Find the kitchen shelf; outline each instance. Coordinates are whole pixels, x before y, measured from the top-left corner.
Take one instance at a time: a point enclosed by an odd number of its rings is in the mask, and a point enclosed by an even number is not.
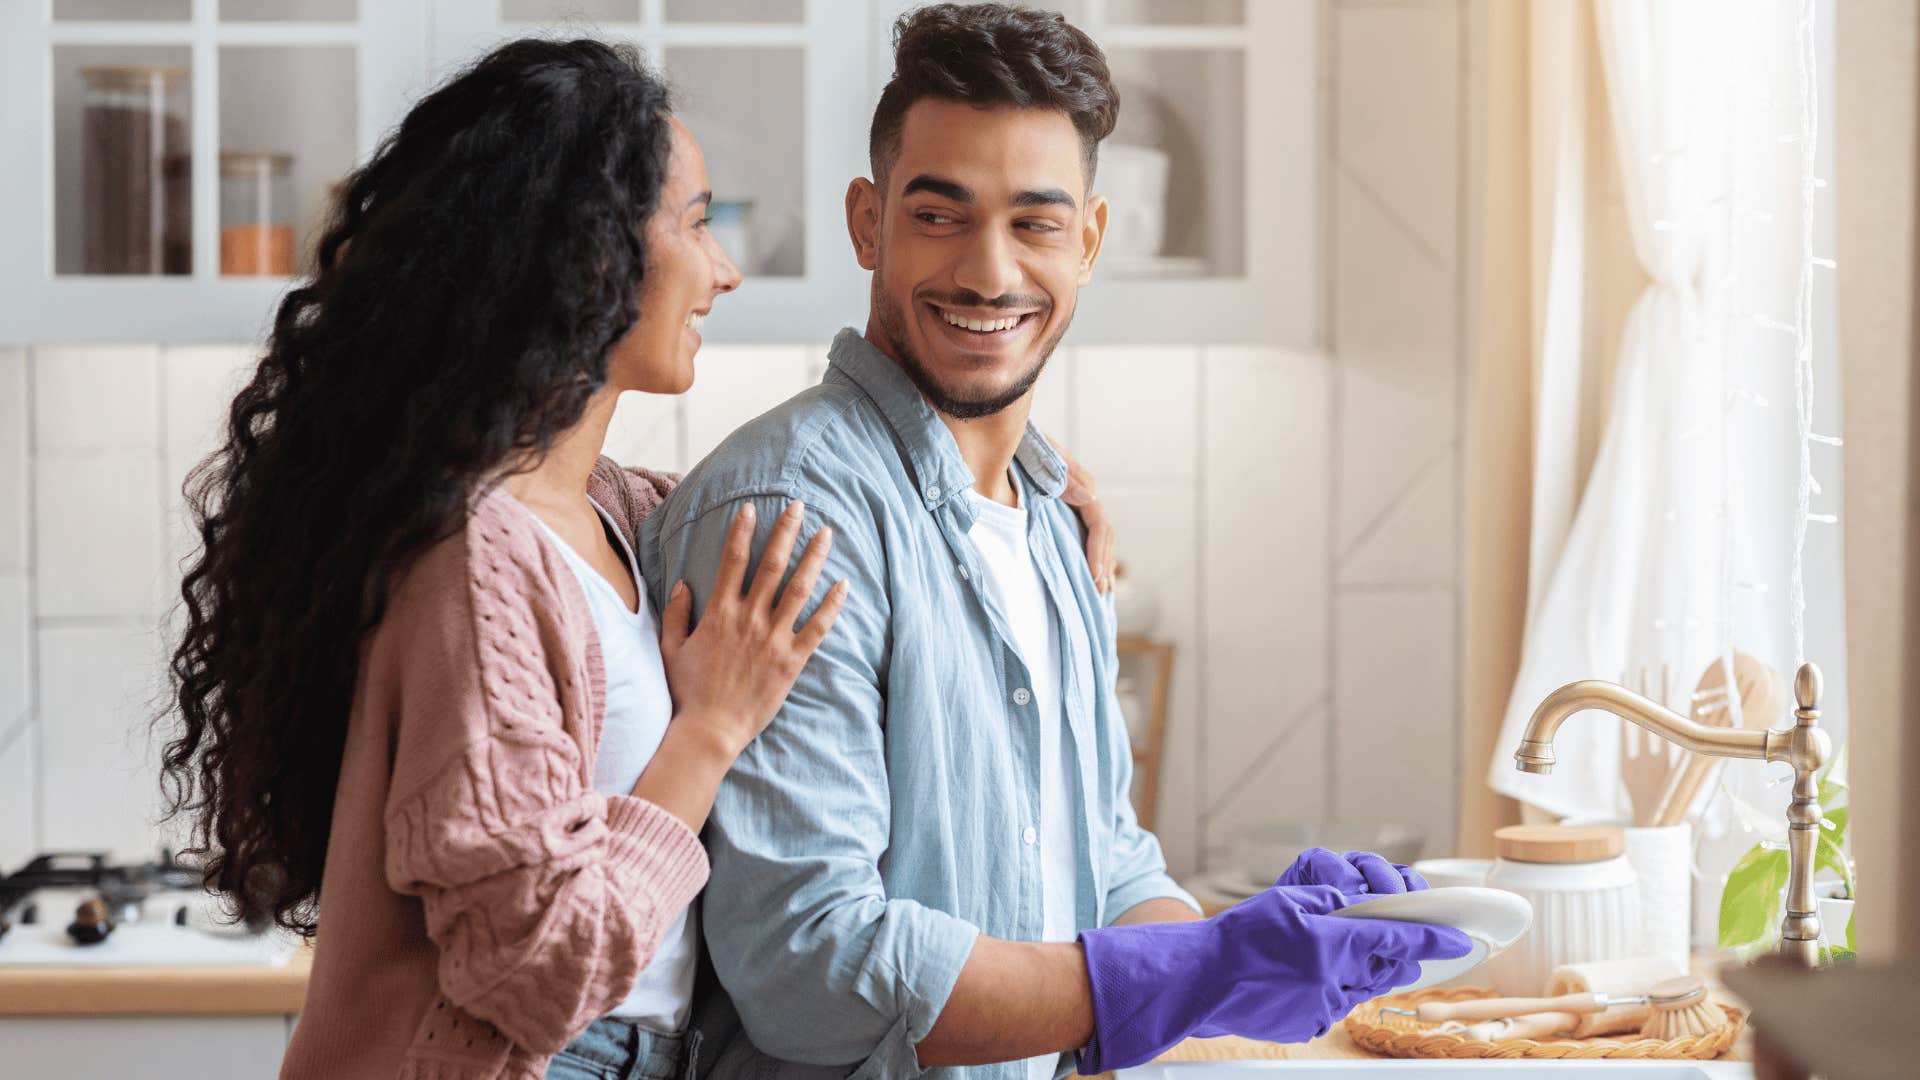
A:
[[[0,174],[0,232],[29,240],[0,249],[0,342],[240,342],[260,339],[292,278],[221,275],[220,151],[234,149],[291,153],[296,250],[307,251],[331,185],[368,154],[414,99],[499,40],[534,33],[583,33],[636,44],[676,83],[680,111],[702,142],[719,199],[753,204],[747,237],[730,236],[747,281],[718,305],[704,332],[713,344],[825,342],[839,326],[865,323],[869,282],[848,248],[843,203],[847,182],[868,172],[865,129],[891,67],[891,22],[916,0],[115,0],[60,0],[0,6],[0,144],[31,149],[27,166]],[[1115,205],[1109,250],[1081,297],[1069,343],[1313,343],[1317,338],[1315,4],[1201,0],[1068,0],[1059,7],[1107,48],[1124,102],[1096,187]],[[189,272],[138,278],[74,273],[72,142],[56,132],[62,76],[87,49],[184,65],[190,188]],[[1153,146],[1167,157],[1167,198],[1156,201],[1124,164],[1124,142]]]

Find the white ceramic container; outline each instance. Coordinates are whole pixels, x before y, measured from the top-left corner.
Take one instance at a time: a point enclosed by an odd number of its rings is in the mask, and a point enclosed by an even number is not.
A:
[[[1513,891],[1529,901],[1534,913],[1531,928],[1518,942],[1486,964],[1483,970],[1497,991],[1508,996],[1542,996],[1554,969],[1564,964],[1623,959],[1637,954],[1642,942],[1639,886],[1633,866],[1624,855],[1625,840],[1619,829],[1557,826],[1513,826],[1496,832],[1500,854],[1488,874],[1486,886]]]

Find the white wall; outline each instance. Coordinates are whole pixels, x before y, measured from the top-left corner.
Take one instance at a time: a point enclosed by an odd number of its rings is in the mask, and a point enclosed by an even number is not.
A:
[[[1243,823],[1319,815],[1323,785],[1272,782],[1305,750],[1318,755],[1328,710],[1327,654],[1330,378],[1324,359],[1276,348],[1062,347],[1040,384],[1034,415],[1093,471],[1120,531],[1120,556],[1160,601],[1158,635],[1178,645],[1159,829],[1177,871],[1195,869],[1205,845]],[[0,864],[10,868],[35,849],[106,846],[125,856],[147,855],[160,840],[151,823],[156,792],[144,722],[164,693],[162,615],[177,602],[178,561],[190,550],[176,495],[189,467],[210,449],[224,406],[252,364],[248,348],[113,347],[0,349],[0,574]],[[819,379],[825,349],[811,346],[735,346],[703,350],[694,392],[680,399],[627,395],[608,439],[608,453],[624,461],[683,471],[736,425]]]

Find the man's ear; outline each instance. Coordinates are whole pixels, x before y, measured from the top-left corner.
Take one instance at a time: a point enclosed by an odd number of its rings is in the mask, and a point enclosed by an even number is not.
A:
[[[1089,198],[1082,228],[1082,251],[1077,282],[1079,286],[1086,286],[1090,281],[1096,261],[1102,247],[1108,223],[1109,207],[1105,196],[1095,195]]]
[[[877,270],[880,238],[881,192],[871,179],[860,177],[850,182],[845,199],[848,230],[859,265],[866,271]]]

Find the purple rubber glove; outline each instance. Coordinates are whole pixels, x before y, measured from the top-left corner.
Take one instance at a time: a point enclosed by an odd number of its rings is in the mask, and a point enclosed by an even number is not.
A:
[[[1355,1005],[1417,979],[1420,960],[1457,958],[1470,952],[1471,940],[1458,929],[1393,921],[1329,917],[1348,902],[1333,886],[1273,887],[1205,921],[1115,926],[1081,932],[1095,1010],[1095,1037],[1077,1056],[1080,1073],[1087,1075],[1146,1062],[1184,1038],[1236,1035],[1278,1042],[1302,1042],[1323,1034]]]
[[[1333,886],[1348,898],[1424,890],[1429,887],[1422,877],[1405,865],[1390,863],[1379,855],[1362,851],[1347,852],[1342,856],[1320,846],[1305,849],[1276,882],[1277,886],[1322,885]]]

